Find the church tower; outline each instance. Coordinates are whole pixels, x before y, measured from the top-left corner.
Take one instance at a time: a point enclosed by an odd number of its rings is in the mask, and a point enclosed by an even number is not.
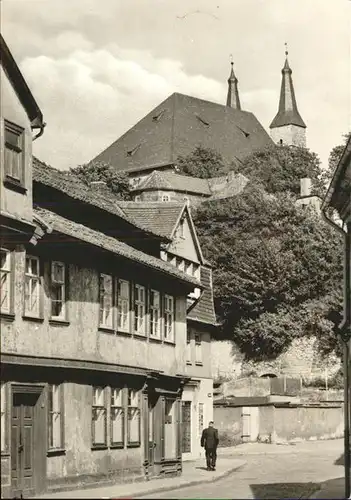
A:
[[[231,62],[231,72],[228,81],[228,83],[227,106],[236,109],[241,110],[241,106],[239,97],[238,84],[238,80],[235,75],[234,72],[233,66],[234,62]]]
[[[285,52],[286,57],[284,66],[282,70],[282,79],[280,95],[279,108],[277,113],[270,126],[272,139],[275,143],[289,145],[293,145],[302,147],[306,147],[306,126],[300,115],[297,107],[293,83],[292,76],[292,71],[289,65],[287,48]]]

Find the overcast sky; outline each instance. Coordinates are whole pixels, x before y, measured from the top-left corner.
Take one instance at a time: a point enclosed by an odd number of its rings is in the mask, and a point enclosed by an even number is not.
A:
[[[1,0],[2,32],[32,91],[43,112],[47,127],[43,136],[34,143],[34,155],[56,167],[64,169],[89,161],[174,91],[225,104],[231,53],[233,57],[243,109],[253,112],[267,130],[277,110],[284,54],[284,43],[288,42],[290,62],[299,111],[307,126],[307,146],[317,153],[325,164],[331,147],[341,143],[342,135],[350,129],[350,16],[351,2],[347,0]]]

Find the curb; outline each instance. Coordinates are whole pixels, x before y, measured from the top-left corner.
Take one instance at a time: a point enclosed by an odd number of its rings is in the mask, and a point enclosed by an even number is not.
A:
[[[241,464],[236,465],[236,466],[229,469],[221,474],[217,476],[211,481],[196,480],[181,484],[177,486],[175,485],[172,486],[168,485],[139,492],[136,494],[125,494],[120,497],[124,499],[127,498],[131,500],[139,498],[139,497],[175,490],[182,489],[195,486],[206,483],[211,483],[216,482],[231,475],[232,473],[246,465],[246,461],[243,460]],[[103,497],[111,499],[113,497]]]

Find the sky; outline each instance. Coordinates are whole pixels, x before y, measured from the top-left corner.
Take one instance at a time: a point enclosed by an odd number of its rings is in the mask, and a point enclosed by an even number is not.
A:
[[[253,113],[267,130],[277,111],[285,47],[287,41],[298,108],[307,126],[307,146],[318,154],[325,166],[331,149],[342,142],[342,135],[351,129],[351,66],[350,62],[351,2],[347,0],[1,0],[1,25],[2,33],[44,115],[47,124],[44,135],[33,144],[34,155],[57,168],[65,169],[86,163],[108,146],[174,91],[225,104],[231,55],[238,80],[242,108]]]

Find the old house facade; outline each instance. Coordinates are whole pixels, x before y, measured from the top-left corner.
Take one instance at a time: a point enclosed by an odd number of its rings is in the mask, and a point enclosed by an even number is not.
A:
[[[137,203],[125,202],[120,204],[127,215],[150,230],[160,232],[169,238],[170,242],[162,244],[160,258],[176,268],[200,280],[203,290],[197,288],[188,296],[187,321],[186,370],[189,380],[185,383],[182,394],[182,444],[183,459],[190,460],[199,458],[201,449],[200,442],[202,430],[213,417],[213,384],[211,368],[211,338],[215,333],[217,325],[214,308],[212,284],[212,270],[210,265],[203,257],[188,204],[172,202],[167,203],[153,202]]]
[[[2,94],[1,119],[1,192],[1,452],[2,497],[27,496],[80,483],[181,473],[182,456],[181,403],[183,387],[191,377],[186,373],[187,333],[187,295],[196,289],[202,289],[200,278],[185,272],[160,259],[160,247],[171,240],[158,232],[143,227],[126,215],[116,201],[93,191],[71,177],[31,158],[31,127],[43,127],[42,116],[9,51],[2,40],[2,84],[7,92]]]

